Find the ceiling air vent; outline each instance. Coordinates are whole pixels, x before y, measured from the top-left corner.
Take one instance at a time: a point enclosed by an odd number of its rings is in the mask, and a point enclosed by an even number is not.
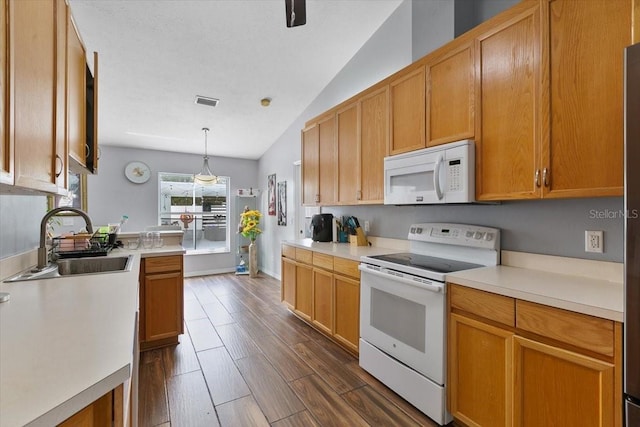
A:
[[[198,104],[213,107],[217,106],[219,102],[219,100],[215,98],[201,96],[197,95],[195,99],[195,103]]]

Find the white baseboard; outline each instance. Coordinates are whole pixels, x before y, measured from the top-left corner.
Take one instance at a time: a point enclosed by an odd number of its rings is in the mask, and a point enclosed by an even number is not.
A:
[[[235,268],[231,267],[227,268],[215,269],[211,270],[195,271],[185,272],[184,275],[185,278],[212,275],[227,273],[235,272]]]

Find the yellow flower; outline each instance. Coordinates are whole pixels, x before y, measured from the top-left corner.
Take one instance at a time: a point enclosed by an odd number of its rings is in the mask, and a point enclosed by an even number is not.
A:
[[[255,240],[258,235],[263,231],[258,228],[259,222],[262,215],[259,210],[246,210],[241,213],[240,228],[240,233],[245,237]]]

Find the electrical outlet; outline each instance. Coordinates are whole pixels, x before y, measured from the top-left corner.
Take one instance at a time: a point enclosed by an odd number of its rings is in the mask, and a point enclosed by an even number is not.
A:
[[[370,222],[368,221],[364,221],[364,231],[368,233],[370,230]]]
[[[603,231],[593,231],[585,230],[585,252],[599,253],[603,253]]]

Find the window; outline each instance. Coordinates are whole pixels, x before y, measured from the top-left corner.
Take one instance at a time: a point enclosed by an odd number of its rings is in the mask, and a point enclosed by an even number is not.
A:
[[[161,172],[159,176],[159,225],[180,227],[184,232],[183,245],[188,253],[230,252],[229,233],[229,177],[219,177],[218,183],[211,185],[202,185],[194,183],[192,174],[167,173]]]

